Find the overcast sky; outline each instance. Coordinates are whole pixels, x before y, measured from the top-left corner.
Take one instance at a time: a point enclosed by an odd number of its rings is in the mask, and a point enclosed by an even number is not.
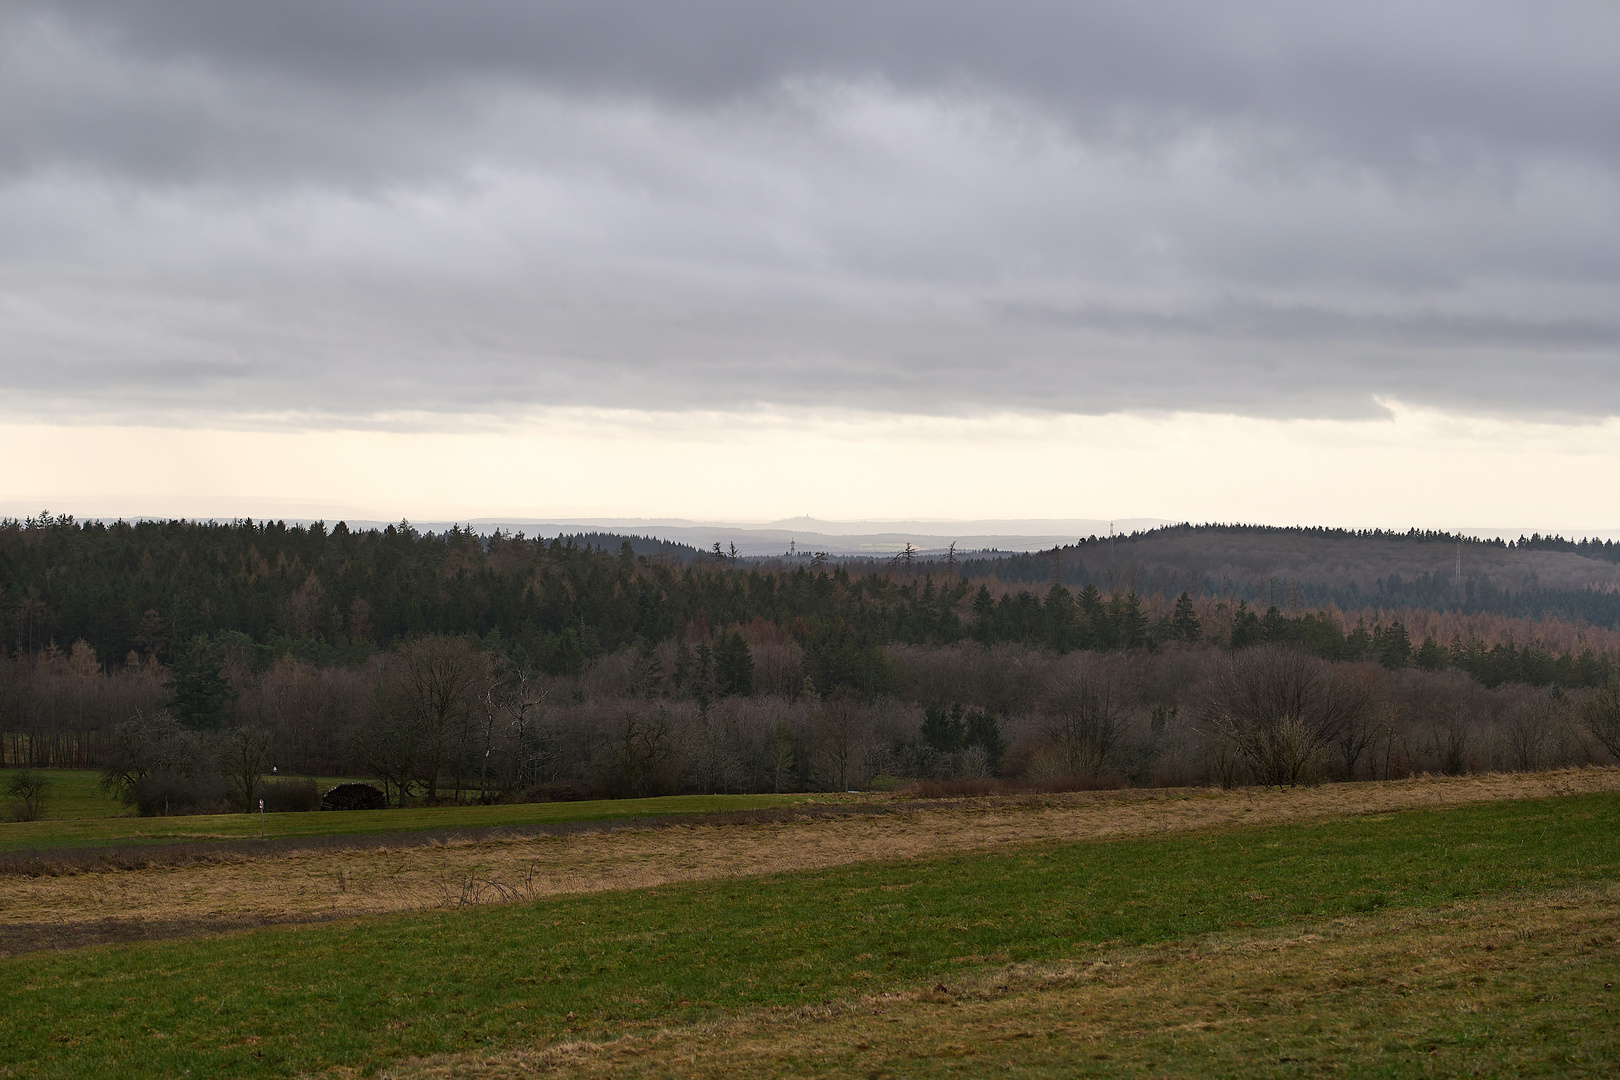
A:
[[[1603,2],[1275,3],[627,2],[53,2],[8,1],[0,17],[0,423],[101,430],[315,431],[433,436],[551,424],[555,443],[596,409],[657,418],[625,427],[649,451],[698,420],[745,435],[767,416],[814,441],[856,415],[889,432],[906,417],[1060,427],[1088,416],[1152,426],[1240,421],[1234,437],[1260,440],[1292,423],[1399,424],[1402,415],[1492,423],[1527,452],[1574,431],[1590,467],[1620,462],[1608,419],[1620,410],[1620,8]],[[1132,506],[1017,506],[1020,516],[1184,515],[1186,498],[1143,474]],[[24,497],[128,490],[86,461],[83,472],[0,493]],[[541,486],[490,513],[579,509]],[[677,513],[628,487],[602,510]],[[882,511],[985,518],[992,510],[933,504]],[[1437,434],[1410,444],[1414,459],[1457,452]],[[864,513],[783,501],[784,512]]]

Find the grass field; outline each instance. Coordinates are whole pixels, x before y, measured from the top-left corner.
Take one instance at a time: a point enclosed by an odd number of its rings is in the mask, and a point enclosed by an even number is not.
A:
[[[671,816],[669,828],[620,827],[583,830],[570,835],[505,833],[477,838],[423,838],[397,834],[325,841],[296,839],[261,845],[257,840],[193,845],[175,859],[157,858],[137,872],[128,857],[111,864],[49,856],[10,861],[21,873],[0,874],[0,955],[36,949],[183,935],[260,925],[401,912],[469,902],[496,902],[662,885],[686,881],[817,870],[859,863],[935,858],[1035,843],[1070,844],[1094,839],[1317,819],[1474,803],[1620,790],[1620,768],[1444,778],[1262,791],[1144,790],[950,801],[897,800],[803,805],[790,815]]]
[[[1149,1071],[1183,1075],[1427,1075],[1485,1070],[1500,1075],[1612,1075],[1620,1066],[1616,1000],[1620,797],[1599,794],[1069,844],[1036,844],[994,852],[864,865],[166,942],[19,955],[0,962],[0,1077],[349,1074],[413,1058],[417,1074],[480,1075],[526,1068],[524,1054],[579,1054],[567,1067],[667,1074],[732,1070],[837,1075],[973,1075],[1006,1065],[1028,1076]],[[609,1055],[567,1043],[619,1039]]]
[[[566,1039],[544,1048],[435,1054],[387,1069],[390,1080],[509,1080],[541,1074],[586,1077],[892,1076],[1461,1077],[1610,1076],[1616,1066],[1614,988],[1620,978],[1615,952],[1620,900],[1612,890],[1563,890],[1549,897],[1510,897],[1323,920],[1301,929],[1230,931],[1148,946],[1101,946],[1068,963],[1005,965],[912,991],[804,1007],[742,1010],[716,1021],[636,1029],[607,1040]]]
[[[101,773],[97,770],[79,769],[30,769],[34,775],[45,778],[48,784],[45,813],[46,820],[67,820],[123,816],[132,812],[100,786]],[[8,769],[0,772],[0,784],[18,770]]]
[[[370,811],[287,813],[264,815],[264,835],[272,837],[322,837],[453,829],[490,828],[753,809],[802,801],[806,796],[762,794],[754,795],[676,796],[659,798],[509,805],[411,808]],[[38,822],[0,822],[0,852],[44,849],[239,839],[261,836],[260,816],[246,814],[133,817],[115,801],[93,790],[98,774],[86,771],[50,770],[63,812]]]

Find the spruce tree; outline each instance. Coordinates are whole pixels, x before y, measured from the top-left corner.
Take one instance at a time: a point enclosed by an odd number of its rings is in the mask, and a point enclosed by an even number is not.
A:
[[[1200,621],[1195,609],[1193,600],[1189,592],[1184,591],[1177,599],[1172,620],[1172,625],[1177,638],[1190,643],[1198,641],[1202,631]]]
[[[1412,649],[1407,629],[1401,621],[1396,620],[1380,632],[1375,630],[1374,641],[1379,660],[1386,668],[1395,669],[1405,667],[1411,660]]]
[[[174,660],[169,681],[164,684],[171,694],[169,709],[183,726],[196,730],[220,728],[229,714],[237,694],[222,673],[222,660],[214,643],[205,635],[196,635]]]
[[[989,771],[993,776],[998,773],[1007,748],[1007,744],[995,716],[986,710],[975,709],[966,713],[964,727],[964,740],[967,746],[978,746],[985,752]]]
[[[1132,589],[1123,598],[1117,597],[1111,606],[1115,607],[1115,618],[1118,631],[1118,640],[1121,647],[1128,649],[1144,646],[1147,642],[1148,621],[1137,593]]]
[[[1437,671],[1442,670],[1449,665],[1449,658],[1446,651],[1436,641],[1433,636],[1429,634],[1415,654],[1415,663],[1418,668],[1425,671]]]
[[[753,692],[754,663],[748,646],[740,632],[734,631],[720,638],[714,659],[717,686],[721,696],[751,696]]]
[[[920,734],[925,743],[933,749],[942,753],[954,753],[962,749],[964,733],[962,705],[958,705],[948,711],[941,705],[930,705],[926,707]]]
[[[972,603],[972,610],[974,615],[976,636],[983,641],[989,641],[991,626],[991,620],[994,610],[994,601],[986,585],[981,584]]]

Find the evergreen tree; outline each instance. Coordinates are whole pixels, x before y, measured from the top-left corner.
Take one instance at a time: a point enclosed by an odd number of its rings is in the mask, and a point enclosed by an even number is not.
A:
[[[1350,634],[1346,636],[1344,648],[1344,658],[1350,660],[1359,660],[1367,658],[1373,651],[1373,639],[1363,623],[1358,622],[1357,626]]]
[[[1262,626],[1260,618],[1248,609],[1245,601],[1240,601],[1235,615],[1231,634],[1230,647],[1235,650],[1261,644],[1263,640]]]
[[[1077,599],[1084,621],[1089,628],[1089,640],[1095,648],[1105,651],[1117,646],[1119,637],[1118,626],[1108,604],[1104,603],[1100,592],[1094,584],[1087,584],[1082,590]]]
[[[963,737],[966,745],[979,747],[985,752],[989,770],[992,775],[998,774],[1007,748],[1007,743],[1001,731],[999,723],[993,714],[980,708],[966,712]]]
[[[695,651],[694,677],[691,690],[700,701],[705,701],[712,697],[716,689],[715,652],[707,641],[700,641]]]
[[[754,662],[747,644],[740,632],[734,631],[721,637],[714,655],[716,682],[721,696],[752,696],[753,690]]]
[[[636,653],[632,668],[632,680],[635,694],[651,699],[657,696],[660,690],[663,678],[663,668],[653,643],[639,636],[636,641]]]
[[[1411,659],[1412,649],[1408,633],[1403,623],[1397,619],[1389,627],[1374,633],[1374,649],[1381,663],[1387,668],[1396,669],[1407,666]]]
[[[696,671],[696,659],[692,651],[683,639],[678,643],[672,676],[672,682],[677,693],[683,692],[690,686],[694,679]]]
[[[223,674],[221,656],[213,641],[205,635],[196,635],[174,660],[169,681],[164,684],[171,694],[169,708],[174,717],[184,726],[195,730],[221,728],[228,717],[237,694]]]
[[[962,706],[958,704],[949,710],[939,705],[927,705],[920,733],[923,741],[932,748],[942,753],[955,753],[963,748],[964,731]]]
[[[994,601],[986,585],[981,584],[973,601],[972,608],[975,624],[975,632],[978,638],[983,641],[990,641],[991,621],[994,611]]]
[[[1089,635],[1089,626],[1081,620],[1079,608],[1068,589],[1059,584],[1054,584],[1049,591],[1044,606],[1046,621],[1046,644],[1055,652],[1062,653],[1084,646]]]
[[[1123,598],[1116,596],[1112,604],[1114,621],[1118,629],[1118,642],[1121,647],[1127,649],[1139,648],[1147,644],[1148,620],[1137,593],[1132,589]]]
[[[1172,627],[1177,638],[1190,643],[1198,641],[1201,636],[1202,628],[1190,593],[1185,591],[1177,598],[1172,619]]]
[[[1426,671],[1439,671],[1448,666],[1449,660],[1446,651],[1438,645],[1433,636],[1429,634],[1417,651],[1414,658],[1416,666],[1420,669]]]
[[[567,627],[554,637],[542,667],[546,674],[563,677],[577,677],[583,674],[585,661],[584,649],[579,635],[573,627]]]

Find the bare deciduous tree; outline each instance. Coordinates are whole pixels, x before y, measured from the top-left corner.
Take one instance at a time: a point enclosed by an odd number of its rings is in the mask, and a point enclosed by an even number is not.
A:
[[[483,725],[480,761],[480,796],[487,799],[489,795],[489,766],[501,734],[496,722],[505,719],[513,741],[510,757],[512,768],[511,783],[520,785],[534,782],[525,769],[526,755],[533,741],[535,721],[532,715],[542,708],[549,693],[549,687],[540,684],[527,672],[518,668],[508,668],[500,678],[488,681],[481,699]]]
[[[101,785],[144,814],[165,813],[216,800],[218,793],[207,772],[202,734],[184,728],[169,713],[139,714],[114,727],[106,747]]]
[[[1585,703],[1582,712],[1583,725],[1604,747],[1613,758],[1620,761],[1620,682],[1612,682],[1591,695]]]
[[[1331,668],[1327,670],[1330,739],[1338,754],[1341,777],[1346,780],[1356,780],[1358,767],[1370,748],[1388,730],[1391,708],[1381,692],[1378,673],[1368,665],[1355,665],[1343,669]]]
[[[397,679],[396,705],[409,711],[417,736],[415,754],[420,781],[429,802],[436,801],[438,786],[447,765],[465,743],[472,728],[480,681],[487,671],[488,658],[462,638],[433,637],[417,639],[401,648],[393,678]]]
[[[1525,701],[1507,710],[1503,716],[1502,729],[1510,767],[1522,771],[1543,767],[1547,745],[1560,719],[1559,702],[1543,697],[1538,700]]]
[[[1045,727],[1045,733],[1058,752],[1066,772],[1072,776],[1096,777],[1102,773],[1110,755],[1118,744],[1127,712],[1126,696],[1118,678],[1103,662],[1088,657],[1075,671],[1062,678],[1051,692],[1048,701],[1050,718]]]
[[[1325,663],[1301,651],[1264,645],[1223,658],[1204,705],[1204,718],[1217,736],[1229,742],[1246,761],[1260,784],[1290,786],[1319,779],[1327,746],[1344,733],[1347,726],[1362,723],[1370,699],[1353,685],[1333,676]]]
[[[5,788],[13,819],[20,822],[38,821],[43,817],[49,786],[47,778],[28,769],[12,775]]]
[[[271,738],[269,731],[256,727],[240,727],[224,733],[220,738],[218,749],[221,769],[229,784],[232,801],[242,812],[251,813],[255,807],[255,802],[268,761]]]
[[[815,775],[827,789],[841,791],[849,789],[860,762],[861,727],[855,701],[846,695],[835,695],[822,700],[810,717],[810,739],[812,750],[812,768]]]
[[[774,786],[773,790],[779,793],[792,790],[796,787],[794,773],[796,758],[796,748],[794,739],[785,719],[778,719],[771,732],[769,749],[772,782]]]
[[[670,717],[666,708],[661,706],[650,712],[630,708],[622,713],[619,728],[605,749],[610,773],[610,781],[621,793],[634,797],[644,797],[651,794],[661,769],[672,754]]]

